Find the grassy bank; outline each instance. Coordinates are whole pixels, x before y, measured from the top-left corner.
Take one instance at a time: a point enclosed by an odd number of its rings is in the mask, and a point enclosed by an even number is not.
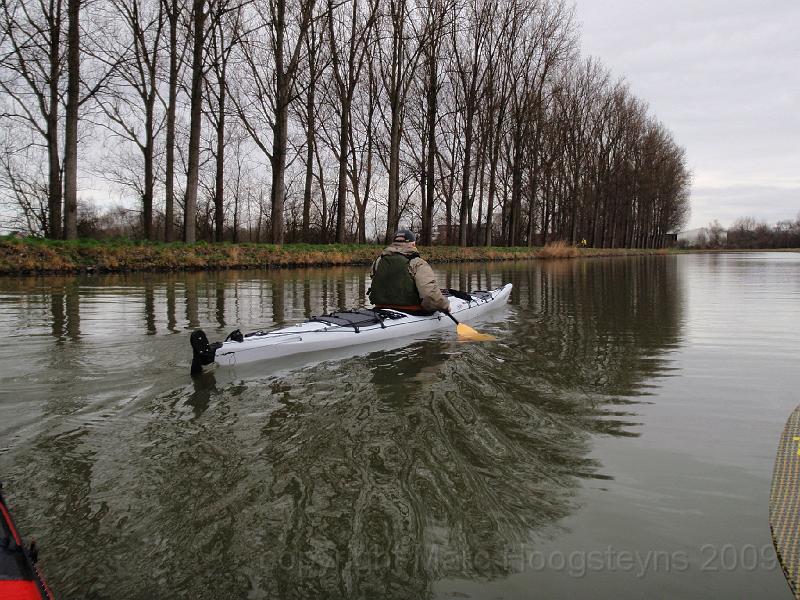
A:
[[[193,244],[175,243],[169,244],[120,240],[109,241],[81,240],[68,242],[37,239],[0,238],[0,274],[8,275],[25,274],[56,274],[86,272],[107,272],[242,269],[265,269],[274,268],[369,264],[383,247],[375,245],[320,245],[296,244],[279,246],[267,244],[213,244],[201,243]],[[457,247],[433,246],[420,249],[421,255],[431,262],[495,261],[588,256],[610,256],[669,252],[664,250],[580,249],[569,246],[539,248],[517,247]]]

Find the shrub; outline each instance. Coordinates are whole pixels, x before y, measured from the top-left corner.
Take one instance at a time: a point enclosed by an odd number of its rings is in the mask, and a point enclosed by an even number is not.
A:
[[[541,258],[574,258],[580,255],[577,248],[563,241],[557,241],[546,244],[545,247],[537,254]]]

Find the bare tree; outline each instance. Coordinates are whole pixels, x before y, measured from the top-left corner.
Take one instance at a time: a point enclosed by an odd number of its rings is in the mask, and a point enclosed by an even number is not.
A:
[[[107,92],[97,97],[98,104],[104,113],[113,134],[135,145],[141,154],[142,164],[135,167],[142,177],[141,183],[136,183],[136,188],[141,190],[143,235],[147,239],[153,239],[153,205],[155,181],[155,171],[154,167],[156,138],[163,124],[156,112],[164,27],[166,23],[164,5],[158,0],[112,0],[112,17],[120,18],[125,28],[121,31],[111,30],[98,39],[94,52],[99,55],[105,55],[108,62],[118,61],[116,73]]]
[[[81,0],[67,0],[68,23],[67,40],[67,99],[65,120],[64,181],[64,239],[71,240],[77,238],[77,173],[78,125],[80,98],[80,18]]]
[[[302,238],[307,241],[310,239],[312,192],[314,178],[315,148],[317,132],[316,123],[317,84],[322,70],[320,48],[323,38],[324,28],[316,26],[316,21],[312,20],[308,34],[305,39],[308,65],[308,81],[306,86],[305,111],[301,116],[302,123],[305,130],[306,138],[305,173],[302,216]]]
[[[90,169],[141,198],[141,209],[107,221],[115,232],[132,226],[131,214],[142,215],[131,235],[158,236],[157,181],[164,176],[164,237],[169,241],[183,210],[186,241],[247,237],[274,241],[353,239],[363,242],[377,234],[389,236],[403,220],[420,229],[422,243],[433,243],[436,224],[444,224],[438,240],[462,244],[537,244],[558,239],[600,246],[657,246],[687,219],[690,176],[683,148],[626,85],[614,81],[598,61],[578,57],[573,14],[565,0],[472,0],[192,0],[111,0],[104,4],[66,0],[0,0],[0,117],[4,131],[19,129],[1,141],[0,197],[14,224],[51,235],[99,234],[104,222],[99,209],[79,220],[75,215],[78,175]],[[78,161],[79,136],[87,125],[102,124],[123,144],[109,145],[102,162],[91,155]],[[176,200],[176,171],[187,173],[185,196]],[[191,47],[191,69],[181,67]],[[47,196],[46,216],[41,209],[42,193]]]
[[[195,243],[196,237],[197,198],[199,179],[200,153],[200,140],[202,125],[202,89],[204,65],[204,45],[207,32],[206,27],[206,20],[208,16],[204,0],[192,0],[192,18],[193,30],[191,76],[190,109],[190,129],[187,180],[184,205],[184,241],[188,243]]]
[[[296,86],[305,40],[313,19],[318,18],[314,11],[316,0],[300,0],[289,7],[287,0],[265,0],[252,3],[247,21],[255,24],[248,35],[243,36],[240,46],[249,81],[240,81],[237,92],[232,98],[240,118],[256,144],[268,158],[272,168],[271,211],[272,243],[282,244],[284,239],[284,203],[286,190],[285,179],[287,160],[289,107],[296,97]],[[259,122],[266,122],[273,133],[270,140],[265,139],[260,131]],[[287,8],[296,9],[287,15]],[[265,42],[261,36],[266,36],[269,40]]]
[[[462,130],[464,135],[464,155],[461,182],[461,200],[459,214],[459,246],[466,246],[468,238],[468,222],[472,207],[473,198],[470,193],[470,178],[472,170],[472,156],[476,117],[480,103],[484,93],[484,82],[487,71],[490,67],[487,46],[489,42],[489,33],[496,16],[497,4],[493,2],[476,2],[467,4],[466,13],[455,17],[452,22],[452,44],[455,61],[454,75],[457,81],[458,113],[463,120]]]
[[[490,70],[487,80],[485,126],[488,131],[487,149],[489,168],[489,174],[484,244],[491,247],[493,241],[492,234],[493,220],[497,187],[498,165],[502,148],[502,143],[507,129],[508,101],[512,92],[512,71],[509,67],[509,58],[513,51],[514,46],[512,41],[516,33],[512,28],[509,13],[505,14],[499,33],[495,33],[497,40],[497,45],[500,49],[498,53],[499,60]]]
[[[210,69],[214,77],[214,82],[207,82],[208,94],[212,107],[207,111],[215,131],[216,140],[215,153],[216,163],[214,193],[214,239],[218,242],[224,241],[224,180],[226,132],[227,94],[227,83],[228,67],[231,55],[241,32],[241,19],[242,9],[241,4],[233,0],[218,0],[212,8],[212,23],[209,50]]]
[[[59,111],[63,93],[64,43],[63,32],[65,18],[61,0],[29,4],[26,0],[0,0],[2,15],[0,29],[3,40],[3,51],[0,63],[3,73],[0,79],[0,87],[6,95],[3,118],[29,128],[43,139],[47,151],[48,177],[48,237],[60,238],[64,235],[61,228],[62,216],[62,187],[59,139]]]
[[[22,231],[30,235],[43,235],[49,238],[49,208],[47,175],[42,168],[42,163],[30,160],[25,141],[21,139],[10,139],[22,137],[15,133],[14,127],[4,127],[0,141],[0,215],[5,216],[5,227]],[[59,228],[60,223],[55,224]]]
[[[335,6],[333,0],[328,0],[328,21],[330,52],[340,119],[339,130],[339,141],[337,150],[338,162],[337,213],[336,242],[345,243],[345,229],[348,170],[349,142],[352,135],[351,126],[351,107],[355,91],[373,35],[373,29],[378,13],[378,0],[366,0],[365,6],[361,10],[359,0],[349,0],[349,8],[344,1]],[[349,11],[349,18],[344,17]]]
[[[424,44],[423,42],[424,28],[410,6],[408,0],[389,0],[380,19],[378,51],[380,70],[388,105],[388,115],[383,114],[389,135],[388,158],[387,162],[388,180],[387,215],[385,240],[388,242],[400,221],[400,156],[407,97],[415,75]]]
[[[350,166],[348,172],[356,210],[356,235],[358,243],[366,243],[367,239],[366,229],[367,209],[373,194],[373,184],[375,177],[374,159],[376,148],[375,136],[376,112],[378,108],[379,94],[378,84],[375,71],[369,66],[365,84],[361,86],[360,97],[360,109],[356,111],[356,116],[351,122],[349,129]]]
[[[423,48],[423,52],[426,75],[424,79],[426,144],[424,162],[424,187],[425,195],[422,201],[421,214],[421,235],[423,244],[430,245],[433,240],[433,219],[436,191],[435,165],[437,149],[438,100],[441,85],[439,81],[439,64],[441,48],[445,32],[448,26],[447,16],[453,12],[449,0],[427,0],[426,13],[426,36]]]
[[[181,68],[183,64],[187,47],[185,40],[189,36],[179,37],[179,19],[185,12],[185,5],[183,0],[161,0],[168,26],[168,44],[167,48],[169,64],[167,82],[168,91],[166,103],[165,177],[165,229],[164,233],[165,241],[170,242],[174,240],[174,226],[175,222],[174,209],[175,193],[174,189],[175,167],[176,119],[178,85]]]
[[[548,78],[560,62],[569,58],[574,46],[571,10],[567,8],[563,0],[543,0],[532,5],[517,5],[516,24],[522,40],[515,65],[514,77],[516,81],[511,98],[513,121],[510,141],[512,154],[509,158],[512,170],[511,199],[508,227],[508,244],[513,246],[520,242],[523,230],[522,197],[523,176],[525,167],[527,143],[533,141],[533,161],[537,163],[542,121],[542,100]]]

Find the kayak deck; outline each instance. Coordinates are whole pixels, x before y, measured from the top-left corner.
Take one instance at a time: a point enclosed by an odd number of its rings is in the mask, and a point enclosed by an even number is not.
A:
[[[200,374],[205,366],[215,363],[225,366],[276,358],[297,354],[338,348],[389,339],[426,334],[432,330],[453,326],[452,322],[441,313],[425,314],[416,314],[388,308],[365,308],[332,312],[326,315],[314,316],[305,322],[271,331],[257,331],[245,334],[237,330],[228,335],[225,341],[211,344],[202,329],[192,332],[190,342],[193,350],[192,375]],[[494,290],[465,293],[452,290],[443,290],[450,298],[450,313],[459,319],[470,319],[491,309],[505,304],[512,289],[511,283]]]
[[[769,505],[769,521],[774,546],[785,576],[795,598],[800,598],[800,587],[798,583],[800,575],[800,500],[800,405],[789,416],[781,437],[774,466]]]

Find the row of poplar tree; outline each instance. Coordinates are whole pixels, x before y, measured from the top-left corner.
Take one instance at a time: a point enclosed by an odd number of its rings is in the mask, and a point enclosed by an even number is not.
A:
[[[424,243],[535,245],[558,239],[606,247],[663,245],[664,234],[680,227],[688,216],[690,176],[682,147],[622,81],[615,80],[597,59],[581,57],[573,8],[561,0],[0,0],[0,86],[2,90],[0,184],[4,201],[30,229],[56,239],[78,236],[78,180],[100,182],[136,200],[140,236],[148,239],[292,241],[364,241],[386,237],[399,225],[413,225]]]

